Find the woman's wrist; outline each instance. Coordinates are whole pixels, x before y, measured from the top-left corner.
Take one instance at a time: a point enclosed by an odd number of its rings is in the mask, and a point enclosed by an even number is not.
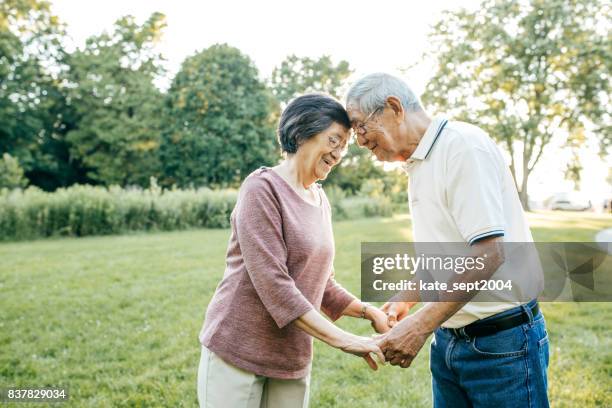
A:
[[[347,316],[366,319],[371,321],[375,317],[372,313],[375,308],[368,303],[356,299],[348,305],[342,313],[343,316]]]
[[[377,315],[377,314],[382,312],[376,307],[368,304],[368,306],[366,309],[364,318],[372,322],[375,322],[378,316]]]
[[[372,308],[370,304],[365,302],[362,302],[360,306],[360,315],[359,317],[363,319],[372,320],[371,315]]]
[[[347,345],[351,343],[351,339],[352,335],[351,334],[340,329],[338,329],[340,330],[331,337],[329,342],[327,342],[329,345],[335,348],[342,349],[346,347]]]

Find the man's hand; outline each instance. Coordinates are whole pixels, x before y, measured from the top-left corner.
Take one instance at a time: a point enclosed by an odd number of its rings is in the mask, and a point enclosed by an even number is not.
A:
[[[388,326],[392,328],[400,321],[406,317],[411,309],[417,302],[387,302],[381,308],[382,312],[386,313]]]
[[[400,322],[390,331],[380,336],[376,339],[378,344],[383,352],[387,361],[392,365],[398,365],[404,368],[409,367],[429,336],[433,331],[425,326],[420,320],[418,314],[412,315],[405,318]]]
[[[366,310],[366,314],[365,317],[371,321],[371,325],[377,333],[384,333],[388,332],[391,328],[388,323],[388,318],[387,314],[380,309],[370,304]]]

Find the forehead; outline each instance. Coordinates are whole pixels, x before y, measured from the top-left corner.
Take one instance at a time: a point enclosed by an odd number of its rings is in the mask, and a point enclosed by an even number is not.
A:
[[[365,116],[356,104],[349,104],[346,109],[350,120],[352,123],[358,121],[362,120],[366,117]]]
[[[324,133],[329,136],[334,136],[334,135],[339,137],[344,138],[348,137],[349,133],[349,129],[345,128],[344,126],[336,122],[334,122],[322,133]]]

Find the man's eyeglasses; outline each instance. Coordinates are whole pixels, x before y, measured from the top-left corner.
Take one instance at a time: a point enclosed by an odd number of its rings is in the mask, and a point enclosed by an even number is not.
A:
[[[353,126],[353,130],[357,136],[364,136],[367,132],[368,130],[366,126],[369,120],[371,120],[375,114],[384,109],[383,107],[379,107],[373,111],[362,121],[358,124],[354,124]]]

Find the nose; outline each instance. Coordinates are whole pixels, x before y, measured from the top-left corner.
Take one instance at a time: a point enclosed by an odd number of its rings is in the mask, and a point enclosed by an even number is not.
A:
[[[341,155],[340,148],[336,148],[330,152],[330,155],[333,159],[335,164],[340,161],[341,157]]]
[[[365,137],[365,135],[361,135],[361,134],[357,136],[357,142],[359,146],[364,146],[368,141]]]

